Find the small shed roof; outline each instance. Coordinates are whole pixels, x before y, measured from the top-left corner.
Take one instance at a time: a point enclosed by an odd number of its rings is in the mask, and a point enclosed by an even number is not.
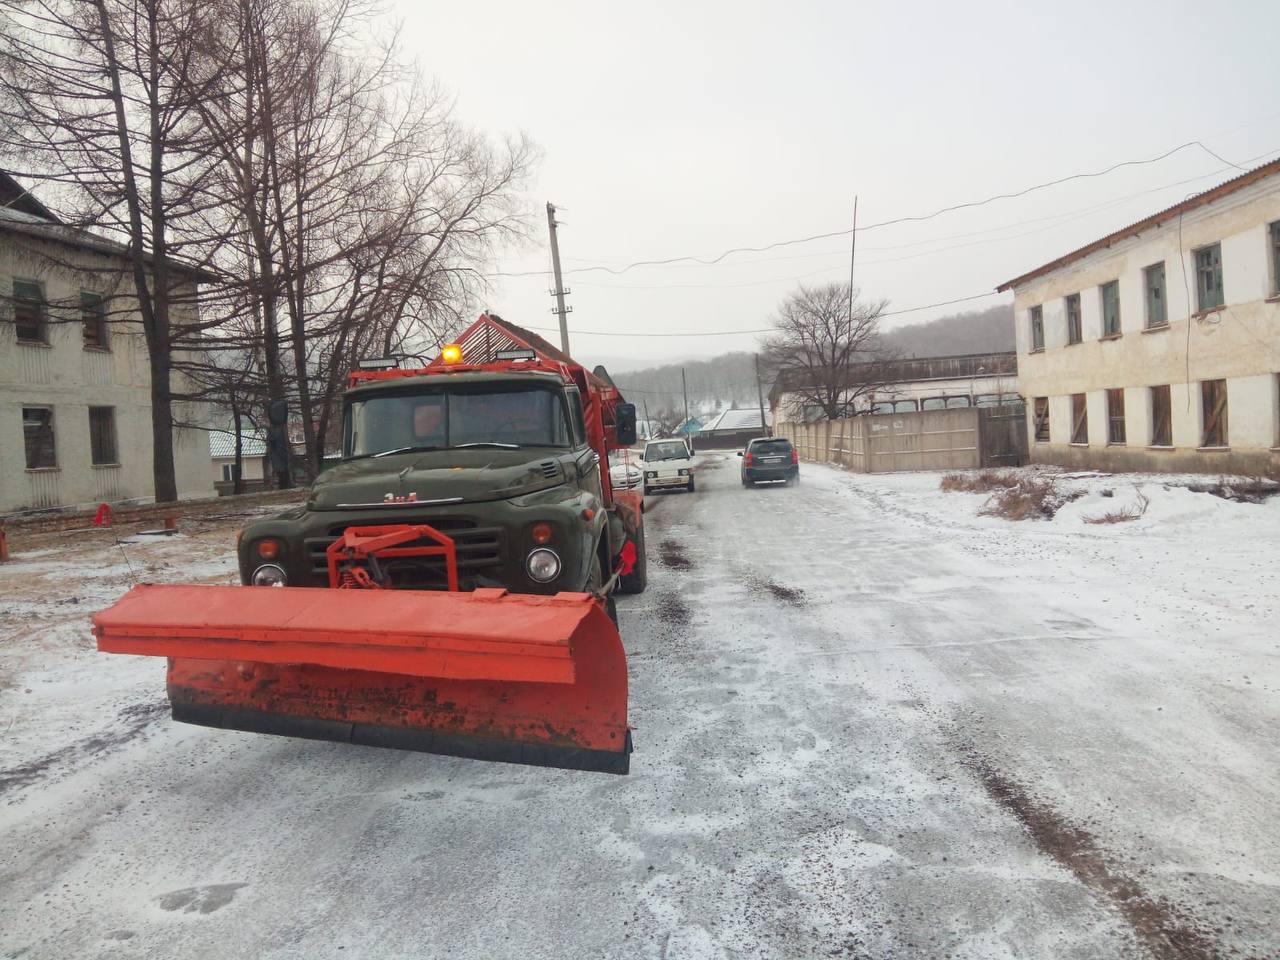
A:
[[[750,430],[758,430],[762,428],[761,417],[761,412],[757,407],[747,409],[732,409],[724,411],[701,428],[700,434],[738,432]],[[766,411],[765,416],[765,425],[771,425],[772,418]]]
[[[229,459],[235,457],[235,434],[227,431],[210,431],[209,436],[210,456],[214,459]],[[241,433],[243,457],[260,457],[266,455],[266,444],[262,438]]]

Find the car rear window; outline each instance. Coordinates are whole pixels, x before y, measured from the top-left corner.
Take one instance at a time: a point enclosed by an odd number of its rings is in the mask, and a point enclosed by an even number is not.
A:
[[[753,442],[751,446],[751,451],[756,454],[768,455],[775,454],[786,454],[791,452],[791,445],[788,439],[770,439]]]

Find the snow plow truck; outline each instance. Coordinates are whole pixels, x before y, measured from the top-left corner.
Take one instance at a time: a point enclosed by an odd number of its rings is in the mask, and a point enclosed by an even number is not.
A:
[[[208,726],[573,769],[627,774],[632,743],[627,717],[627,665],[613,604],[613,593],[643,591],[646,577],[642,496],[610,486],[609,449],[635,443],[635,414],[602,368],[589,372],[535,334],[486,313],[425,368],[361,363],[344,394],[342,460],[318,476],[304,505],[243,528],[237,545],[241,585],[138,585],[92,621],[100,652],[168,657],[167,689],[174,719]]]

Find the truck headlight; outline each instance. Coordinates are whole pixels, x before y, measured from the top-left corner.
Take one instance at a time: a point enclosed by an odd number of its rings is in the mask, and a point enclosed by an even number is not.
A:
[[[527,559],[527,569],[530,577],[539,582],[549,582],[557,577],[561,568],[561,562],[559,557],[553,550],[545,548],[539,548],[530,552]]]
[[[684,476],[688,475],[689,471],[690,470],[684,468],[678,469],[678,476]]]
[[[651,479],[657,477],[657,471],[645,471],[645,477]]]
[[[282,587],[287,585],[287,577],[284,569],[275,564],[264,564],[255,569],[251,578],[251,584],[255,586]]]

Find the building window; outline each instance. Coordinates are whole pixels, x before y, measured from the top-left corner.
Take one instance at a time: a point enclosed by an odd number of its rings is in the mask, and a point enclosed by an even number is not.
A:
[[[1103,321],[1103,337],[1119,336],[1121,332],[1120,316],[1119,281],[1117,280],[1101,285],[1100,289]]]
[[[1042,351],[1044,348],[1044,335],[1042,306],[1035,306],[1030,309],[1031,352]]]
[[[1150,387],[1150,401],[1152,421],[1151,446],[1162,447],[1172,447],[1171,412],[1171,397],[1170,386],[1166,385]]]
[[[93,465],[114,465],[119,463],[117,449],[114,415],[114,409],[110,407],[89,407],[89,416],[91,455]]]
[[[1161,262],[1145,268],[1144,277],[1146,308],[1146,328],[1151,329],[1166,326],[1168,322],[1166,298],[1165,275],[1165,264]]]
[[[44,407],[23,408],[22,412],[26,465],[26,469],[50,469],[57,467],[53,425],[53,410]]]
[[[1222,306],[1225,302],[1222,279],[1222,265],[1220,243],[1194,251],[1196,271],[1198,309],[1202,311]]]
[[[37,282],[13,280],[13,311],[17,340],[24,343],[47,343],[46,305],[41,285]]]
[[[1071,396],[1072,406],[1072,426],[1071,443],[1084,445],[1088,443],[1087,404],[1086,394],[1076,394]]]
[[[1226,447],[1228,443],[1227,393],[1225,380],[1201,381],[1202,393],[1202,413],[1204,426],[1201,447]]]
[[[80,296],[82,325],[83,329],[83,343],[86,348],[107,349],[108,344],[105,301],[100,295],[83,291]]]
[[[234,482],[235,464],[233,463],[221,464],[222,481],[227,482]]]
[[[1269,224],[1269,258],[1272,270],[1272,292],[1280,295],[1280,220]]]
[[[1079,293],[1065,297],[1065,306],[1067,322],[1067,338],[1068,344],[1077,344],[1082,342],[1081,298]]]
[[[1049,404],[1047,397],[1035,397],[1034,402],[1034,437],[1037,442],[1050,442]]]
[[[1125,418],[1125,400],[1124,389],[1107,389],[1108,427],[1108,443],[1114,445],[1124,445],[1126,441]]]
[[[946,409],[946,398],[942,397],[932,397],[921,400],[921,411],[930,411]]]

